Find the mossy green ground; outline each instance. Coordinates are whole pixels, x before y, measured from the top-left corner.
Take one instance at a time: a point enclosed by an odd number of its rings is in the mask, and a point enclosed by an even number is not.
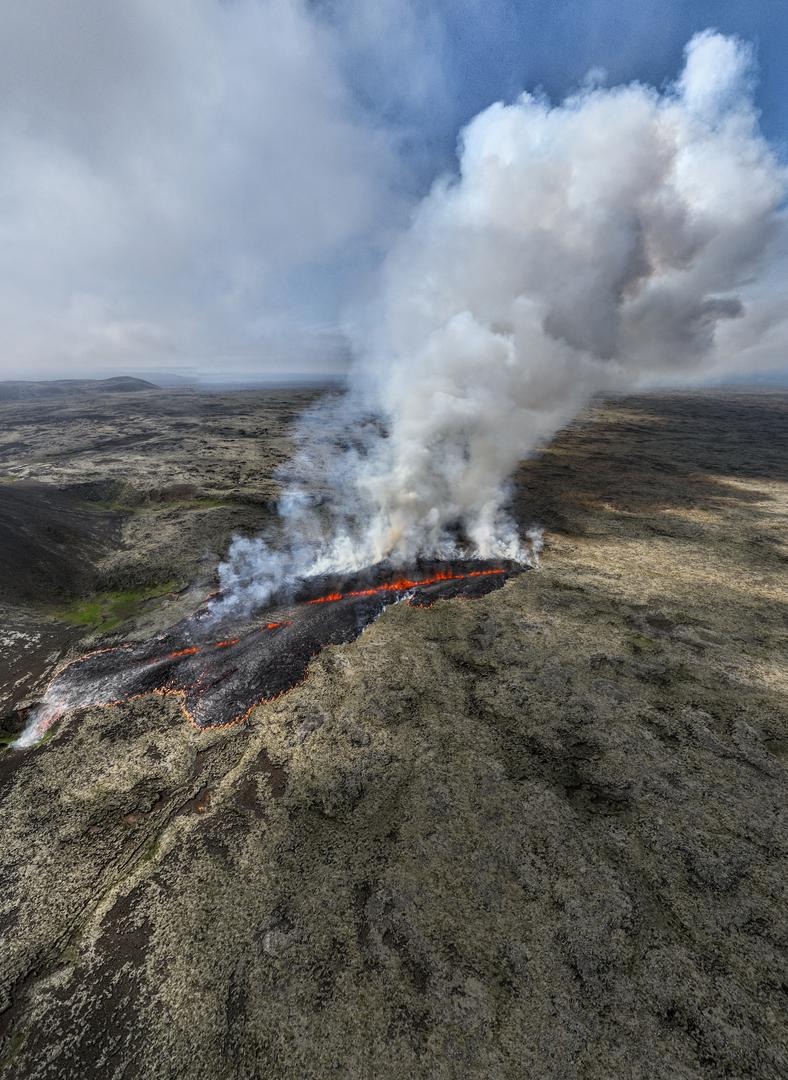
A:
[[[69,606],[57,609],[53,613],[55,617],[73,625],[83,627],[87,629],[109,631],[133,618],[143,603],[175,591],[179,588],[179,583],[173,580],[144,589],[102,593],[89,599],[76,601]]]

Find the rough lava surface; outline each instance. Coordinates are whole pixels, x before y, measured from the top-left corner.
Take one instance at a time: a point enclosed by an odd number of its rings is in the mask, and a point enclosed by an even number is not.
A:
[[[421,566],[408,574],[370,570],[366,575],[348,580],[318,578],[304,581],[288,606],[263,610],[238,622],[214,619],[210,602],[169,629],[151,639],[93,650],[60,669],[49,683],[31,735],[41,737],[66,713],[88,706],[113,707],[151,693],[180,697],[182,714],[197,728],[225,727],[244,722],[256,706],[288,692],[305,678],[310,661],[326,646],[352,642],[390,604],[403,599],[416,607],[427,607],[441,598],[480,598],[525,569],[517,564],[489,565],[477,560],[443,565]]]
[[[177,699],[149,695],[113,708],[69,712],[36,749],[0,753],[0,804],[3,820],[0,989],[3,1077],[323,1078],[327,1076],[571,1080],[783,1077],[788,1070],[784,1000],[786,821],[788,398],[781,394],[648,395],[597,404],[519,472],[513,512],[524,527],[538,520],[547,528],[542,570],[517,576],[472,604],[448,599],[424,610],[392,603],[355,641],[323,648],[302,683],[231,728],[197,730],[182,721]],[[4,481],[48,484],[121,533],[91,560],[97,594],[181,577],[181,586],[146,600],[119,626],[68,627],[65,659],[162,632],[196,607],[188,581],[207,593],[212,562],[234,530],[259,527],[298,404],[284,395],[150,395],[77,403],[56,415],[45,406],[3,406],[0,453]],[[60,618],[53,599],[5,600],[6,624],[55,632]],[[9,732],[40,691],[28,688],[5,709]],[[40,657],[42,686],[53,674],[52,648]]]

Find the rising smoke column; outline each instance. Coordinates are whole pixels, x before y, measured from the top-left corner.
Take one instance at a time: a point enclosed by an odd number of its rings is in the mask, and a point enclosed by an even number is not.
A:
[[[753,102],[754,62],[748,44],[707,31],[692,38],[678,82],[661,92],[638,83],[612,88],[589,85],[557,106],[526,92],[513,105],[495,104],[476,117],[460,136],[459,175],[437,183],[382,266],[378,293],[355,340],[357,358],[348,399],[314,413],[302,427],[301,472],[331,496],[332,515],[315,515],[314,496],[288,476],[284,503],[296,577],[317,559],[324,568],[451,553],[465,542],[465,552],[483,557],[525,557],[514,525],[505,514],[509,479],[515,467],[573,417],[593,394],[671,379],[674,383],[720,366],[725,326],[736,324],[735,341],[752,344],[765,320],[743,304],[741,292],[767,260],[769,241],[778,232],[786,175],[760,131]],[[224,584],[235,589],[264,569],[267,549],[246,541],[222,569]],[[332,427],[347,437],[332,441]]]
[[[774,231],[786,177],[760,133],[752,101],[753,71],[751,49],[739,41],[708,32],[691,39],[680,80],[663,94],[639,84],[610,89],[587,88],[557,107],[526,93],[513,105],[495,104],[474,119],[462,134],[459,179],[437,184],[386,263],[374,329],[366,341],[361,375],[372,407],[386,417],[390,435],[357,478],[375,508],[369,541],[377,552],[426,550],[438,544],[447,526],[459,522],[481,555],[494,555],[513,538],[503,513],[508,479],[516,465],[571,418],[594,392],[628,387],[665,375],[680,379],[715,361],[715,333],[720,321],[747,317],[736,291],[755,270]]]

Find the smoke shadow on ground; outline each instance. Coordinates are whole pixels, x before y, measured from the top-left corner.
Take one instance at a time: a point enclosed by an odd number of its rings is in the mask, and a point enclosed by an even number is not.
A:
[[[97,558],[120,540],[120,515],[111,513],[98,517],[85,509],[78,500],[50,485],[28,481],[11,484],[0,484],[0,595],[5,601],[35,602],[87,591],[96,581],[95,563]]]
[[[686,393],[632,397],[597,404],[557,436],[539,456],[523,464],[514,478],[513,509],[518,522],[524,526],[536,520],[549,531],[575,537],[600,533],[599,510],[618,517],[617,531],[634,537],[650,532],[665,534],[665,514],[671,515],[671,530],[684,520],[686,529],[712,527],[715,515],[724,515],[727,530],[732,516],[745,522],[751,508],[772,498],[769,485],[785,479],[785,433],[788,429],[788,394],[749,394],[703,395]],[[762,535],[759,542],[766,545],[779,543],[779,537]]]

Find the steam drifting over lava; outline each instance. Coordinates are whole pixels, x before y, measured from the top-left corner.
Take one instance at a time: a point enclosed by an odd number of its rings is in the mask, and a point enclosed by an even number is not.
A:
[[[302,423],[299,455],[283,476],[283,539],[275,553],[262,541],[237,541],[220,571],[225,604],[252,605],[268,594],[271,580],[372,565],[383,559],[480,557],[528,560],[533,557],[505,510],[513,468],[576,414],[593,394],[713,373],[757,350],[778,317],[751,283],[769,255],[768,240],[781,230],[785,174],[760,132],[753,102],[753,51],[741,41],[707,31],[691,39],[679,80],[662,92],[639,83],[607,89],[592,82],[557,106],[526,92],[513,105],[495,104],[476,117],[461,134],[459,176],[438,182],[384,262],[375,299],[365,304],[353,331],[356,359],[348,396],[319,407]]]

